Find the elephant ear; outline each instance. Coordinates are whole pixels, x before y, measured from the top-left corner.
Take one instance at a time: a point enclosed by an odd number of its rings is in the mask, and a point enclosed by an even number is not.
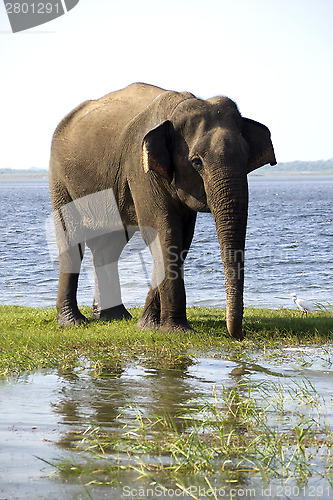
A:
[[[166,179],[170,184],[172,180],[174,172],[171,149],[171,141],[172,125],[170,121],[164,121],[162,124],[148,132],[144,138],[142,146],[142,154],[143,168],[146,173],[149,171],[154,171]]]
[[[277,163],[274,152],[273,146],[271,140],[271,135],[269,130],[266,126],[262,124],[247,118],[243,118],[243,126],[242,135],[249,145],[250,153],[248,164],[248,173],[268,163],[273,166]]]

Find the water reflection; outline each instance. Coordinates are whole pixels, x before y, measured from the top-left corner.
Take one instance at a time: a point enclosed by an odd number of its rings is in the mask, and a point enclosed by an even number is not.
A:
[[[131,425],[137,411],[140,411],[143,417],[163,416],[168,415],[173,419],[190,401],[213,398],[212,391],[212,385],[226,383],[228,379],[228,373],[235,368],[238,364],[228,361],[208,359],[182,369],[152,368],[145,368],[138,365],[127,369],[124,373],[102,378],[92,376],[86,371],[75,377],[62,375],[63,383],[58,395],[58,401],[52,405],[53,411],[60,415],[64,424],[79,425],[92,423],[109,430],[118,430],[126,424]]]
[[[220,397],[238,389],[239,400],[245,401],[249,394],[254,395],[258,410],[263,402],[263,393],[255,393],[256,387],[268,385],[267,397],[272,397],[273,383],[283,387],[285,401],[295,382],[302,383],[307,380],[316,387],[320,398],[320,407],[327,422],[333,424],[331,404],[332,354],[331,347],[283,348],[276,356],[256,359],[254,353],[252,359],[235,361],[219,358],[201,358],[191,364],[186,363],[177,368],[168,369],[157,366],[146,367],[139,364],[128,367],[112,375],[96,376],[93,370],[75,368],[72,373],[48,372],[17,377],[0,385],[0,436],[1,440],[0,469],[0,492],[5,499],[14,491],[19,490],[22,497],[31,498],[35,492],[53,492],[47,498],[66,497],[66,482],[55,482],[46,476],[54,469],[38,461],[35,456],[54,462],[55,457],[73,456],[71,445],[71,432],[85,430],[90,425],[120,434],[124,427],[131,429],[137,425],[138,411],[143,418],[164,417],[169,414],[180,432],[192,422],[177,418],[180,412],[199,406],[204,401],[219,405],[223,411],[227,398]],[[235,430],[242,432],[242,420],[237,411],[237,399],[229,403],[226,425]],[[251,485],[251,476],[244,471],[237,474],[238,487]],[[299,400],[297,393],[291,392],[291,408],[296,411],[292,415],[297,415]],[[198,484],[204,479],[189,475],[184,478],[184,484],[193,485]],[[288,426],[291,413],[286,411],[278,426]],[[318,406],[307,410],[318,420]],[[92,498],[103,498],[95,491],[102,492],[94,486]],[[215,485],[224,484],[222,476],[217,476]],[[121,492],[115,488],[113,498],[121,498]],[[137,476],[133,472],[128,481],[135,481]],[[68,488],[79,487],[73,483]]]
[[[179,368],[170,368],[146,367],[139,365],[131,366],[119,373],[97,376],[87,370],[70,374],[58,372],[60,383],[56,400],[52,402],[52,410],[61,417],[61,422],[67,426],[78,426],[93,424],[108,430],[116,431],[132,423],[138,411],[145,418],[168,415],[173,419],[191,403],[202,400],[214,402],[217,395],[241,387],[245,394],[249,388],[268,380],[274,381],[288,387],[298,380],[302,381],[305,377],[310,380],[314,378],[322,385],[321,389],[326,396],[327,377],[333,378],[332,370],[327,371],[327,357],[322,359],[323,367],[318,367],[319,348],[313,348],[312,352],[314,356],[313,365],[303,357],[309,355],[307,348],[288,352],[288,348],[268,362],[246,361],[240,360],[234,361],[217,358],[201,358],[191,364],[183,365]],[[295,360],[302,362],[298,366]]]
[[[129,368],[121,374],[100,378],[86,372],[74,377],[61,375],[64,384],[58,394],[58,400],[52,407],[66,425],[67,431],[62,433],[57,445],[66,450],[74,450],[78,440],[75,431],[86,429],[91,425],[119,435],[126,431],[137,428],[138,422],[138,413],[143,420],[169,417],[173,424],[173,429],[180,433],[193,425],[191,419],[176,418],[188,411],[191,416],[191,409],[199,407],[203,402],[221,406],[222,400],[217,403],[216,396],[219,391],[232,391],[244,379],[244,385],[239,394],[240,398],[247,393],[249,381],[247,375],[251,369],[247,369],[242,373],[242,363],[227,360],[210,358],[202,358],[195,363],[172,369],[153,367],[146,368],[139,365]],[[136,487],[147,488],[150,482],[146,483],[144,478],[138,481],[138,472],[126,470],[120,472],[118,489],[113,491],[114,498],[122,498],[123,485]],[[238,418],[238,402],[236,398],[231,402],[226,420],[226,428],[239,433],[245,430],[242,418]],[[202,488],[203,482],[202,476],[188,473],[181,477],[186,488]],[[250,487],[253,481],[245,471],[233,471],[233,479],[237,478],[237,488]],[[128,455],[120,453],[114,460],[128,462]],[[226,485],[222,476],[219,480],[215,479],[216,486]],[[169,465],[169,457],[156,457],[156,461],[165,460]],[[200,419],[200,412],[196,412],[195,417]],[[186,499],[191,496],[181,495]],[[150,457],[150,461],[155,459]]]

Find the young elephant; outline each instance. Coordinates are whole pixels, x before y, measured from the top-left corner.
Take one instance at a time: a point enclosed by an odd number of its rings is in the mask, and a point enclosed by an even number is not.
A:
[[[167,91],[151,85],[137,83],[98,99],[84,102],[63,119],[55,131],[52,144],[50,168],[50,187],[55,223],[60,265],[59,286],[57,302],[58,322],[64,326],[79,324],[86,319],[78,309],[76,297],[80,266],[86,244],[91,248],[95,271],[95,294],[93,316],[103,318],[130,318],[121,300],[117,262],[123,248],[135,231],[139,229],[153,256],[154,267],[151,285],[138,326],[142,328],[159,328],[168,331],[190,329],[186,316],[186,302],[182,266],[192,240],[197,212],[212,212],[215,222],[225,274],[227,328],[232,337],[240,339],[245,335],[242,329],[243,303],[244,254],[248,201],[247,173],[267,163],[276,164],[269,130],[263,125],[241,116],[234,102],[224,96],[203,100],[187,92]]]

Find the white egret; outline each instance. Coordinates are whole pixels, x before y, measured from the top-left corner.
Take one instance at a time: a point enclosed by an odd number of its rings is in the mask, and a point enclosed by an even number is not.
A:
[[[312,308],[310,304],[304,300],[302,299],[297,298],[296,294],[294,293],[290,294],[288,294],[296,305],[302,312],[302,316],[303,318],[304,313],[306,317],[308,312],[312,312]]]

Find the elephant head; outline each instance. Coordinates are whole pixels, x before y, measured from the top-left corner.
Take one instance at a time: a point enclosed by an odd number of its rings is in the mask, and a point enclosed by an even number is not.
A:
[[[164,120],[146,134],[143,143],[143,165],[146,172],[152,170],[167,180],[171,194],[193,211],[212,212],[215,222],[225,275],[226,303],[226,319],[228,331],[232,337],[240,339],[245,335],[242,328],[243,308],[244,259],[248,204],[248,194],[247,173],[268,163],[275,166],[276,162],[269,130],[266,126],[241,116],[235,103],[226,97],[218,97],[206,100],[198,99],[189,94],[168,112]]]

